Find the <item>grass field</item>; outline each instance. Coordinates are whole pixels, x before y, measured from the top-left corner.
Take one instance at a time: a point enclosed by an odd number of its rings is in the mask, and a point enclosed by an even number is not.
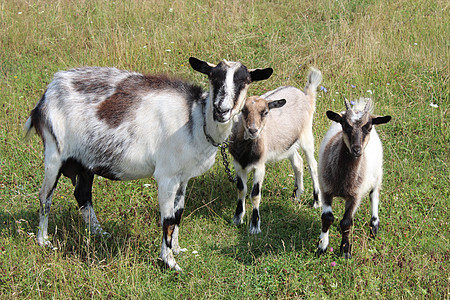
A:
[[[441,0],[373,0],[337,1],[332,0],[216,1],[99,1],[42,0],[38,1],[0,1],[0,298],[143,298],[180,299],[327,298],[446,299],[450,297],[449,156],[449,60],[449,3]],[[289,198],[294,184],[289,162],[268,165],[261,207],[261,234],[255,236],[248,234],[248,223],[237,227],[232,222],[237,196],[236,188],[227,181],[220,155],[212,169],[188,184],[185,210],[180,229],[180,245],[189,249],[176,259],[184,271],[180,273],[163,269],[158,259],[161,237],[155,179],[126,182],[114,182],[98,177],[94,181],[94,204],[98,218],[111,237],[103,239],[88,235],[79,214],[70,181],[61,178],[54,197],[48,229],[57,250],[39,248],[35,240],[38,224],[38,193],[44,174],[42,142],[36,137],[25,141],[22,129],[30,111],[40,98],[56,71],[85,65],[110,66],[148,73],[172,73],[207,87],[207,78],[189,68],[188,59],[191,55],[215,63],[222,59],[241,61],[250,68],[273,67],[274,75],[269,79],[250,86],[249,95],[261,94],[282,85],[304,86],[308,68],[315,65],[325,76],[318,97],[314,126],[316,153],[330,122],[325,115],[326,110],[343,110],[343,98],[373,97],[377,114],[393,116],[392,122],[377,128],[384,147],[384,179],[380,208],[381,231],[376,239],[369,238],[370,207],[367,197],[355,217],[352,235],[353,259],[344,261],[339,255],[340,233],[337,226],[343,214],[343,203],[335,200],[334,209],[336,219],[330,230],[330,246],[336,250],[316,259],[314,254],[320,231],[320,210],[312,208],[312,185],[309,173],[305,172],[305,191],[300,205]]]

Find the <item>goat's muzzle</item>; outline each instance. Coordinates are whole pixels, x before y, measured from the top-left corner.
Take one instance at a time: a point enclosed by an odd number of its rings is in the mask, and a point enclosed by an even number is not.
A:
[[[356,158],[360,157],[362,154],[362,147],[359,145],[353,145],[351,148],[351,155]]]
[[[218,107],[214,106],[213,115],[214,120],[221,123],[225,123],[229,121],[231,117],[231,109],[222,109]]]

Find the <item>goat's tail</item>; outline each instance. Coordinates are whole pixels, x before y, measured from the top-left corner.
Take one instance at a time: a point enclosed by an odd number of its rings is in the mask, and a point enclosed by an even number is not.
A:
[[[24,127],[25,137],[25,138],[29,138],[34,132],[35,134],[35,129],[32,121],[32,117],[30,116],[27,120]]]
[[[42,137],[42,127],[46,122],[42,121],[45,119],[44,113],[44,109],[42,108],[46,105],[44,103],[46,98],[46,94],[44,92],[44,94],[36,106],[31,112],[29,117],[26,122],[24,127],[25,137],[28,138],[34,133],[36,133],[40,136]]]
[[[321,71],[313,67],[311,67],[308,77],[305,89],[305,93],[307,96],[312,98],[311,100],[315,102],[315,100],[317,92],[317,88],[321,82],[322,80],[322,75]]]

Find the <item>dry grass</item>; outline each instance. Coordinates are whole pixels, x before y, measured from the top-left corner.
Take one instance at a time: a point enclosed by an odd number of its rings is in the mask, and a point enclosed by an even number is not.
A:
[[[447,2],[427,0],[281,1],[48,1],[0,1],[0,218],[0,294],[5,298],[256,298],[449,298],[449,237],[447,208],[449,204],[449,135],[448,119],[449,97],[449,11]],[[324,111],[343,109],[343,98],[374,97],[377,113],[393,115],[393,121],[379,129],[385,152],[385,177],[380,209],[381,233],[375,241],[368,236],[369,204],[365,201],[356,215],[353,233],[353,260],[345,261],[334,252],[317,259],[313,255],[320,230],[320,211],[311,209],[312,189],[309,175],[305,176],[306,191],[301,206],[289,200],[293,183],[289,163],[279,163],[268,168],[261,210],[263,231],[258,237],[249,236],[247,226],[235,227],[232,222],[236,193],[223,171],[220,156],[212,170],[190,182],[180,241],[189,250],[177,259],[186,272],[180,274],[162,269],[157,259],[161,238],[155,180],[118,183],[97,178],[94,187],[94,203],[100,220],[113,237],[103,240],[89,236],[84,228],[72,196],[73,188],[68,180],[61,180],[55,195],[49,229],[59,250],[53,251],[38,247],[33,236],[37,227],[38,192],[43,176],[42,145],[36,137],[27,142],[23,138],[22,127],[29,112],[41,96],[55,71],[85,65],[111,66],[151,73],[174,73],[206,86],[205,77],[191,70],[186,61],[190,55],[216,63],[219,59],[240,60],[249,67],[273,67],[275,72],[271,79],[251,86],[250,94],[259,94],[282,85],[304,86],[308,66],[314,65],[322,71],[327,92],[319,92],[314,127],[317,148],[329,124]],[[330,230],[330,247],[339,248],[338,220]],[[335,201],[335,216],[340,218],[343,209],[340,201]]]

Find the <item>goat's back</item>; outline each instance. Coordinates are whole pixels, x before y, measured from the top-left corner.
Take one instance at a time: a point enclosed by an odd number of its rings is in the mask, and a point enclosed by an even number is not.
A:
[[[28,129],[35,127],[37,132],[44,138],[43,131],[47,132],[46,137],[51,135],[52,139],[43,140],[45,144],[55,143],[63,160],[70,158],[75,159],[91,170],[99,166],[109,166],[119,179],[131,179],[151,176],[155,167],[154,162],[170,162],[170,157],[161,160],[161,156],[187,151],[193,136],[193,105],[199,106],[204,93],[201,88],[182,81],[164,76],[147,76],[137,73],[110,68],[89,67],[58,72],[30,116],[31,122],[27,122]],[[171,149],[176,146],[180,149]]]
[[[313,116],[315,109],[315,99],[310,99],[307,95],[297,88],[290,86],[282,86],[272,91],[265,93],[261,97],[269,100],[286,99],[286,103],[283,107],[271,110],[267,118],[267,122],[263,131],[273,137],[272,139],[274,143],[278,143],[278,141],[283,139],[283,137],[288,138],[296,137],[298,139],[303,130],[310,130],[312,125]]]

